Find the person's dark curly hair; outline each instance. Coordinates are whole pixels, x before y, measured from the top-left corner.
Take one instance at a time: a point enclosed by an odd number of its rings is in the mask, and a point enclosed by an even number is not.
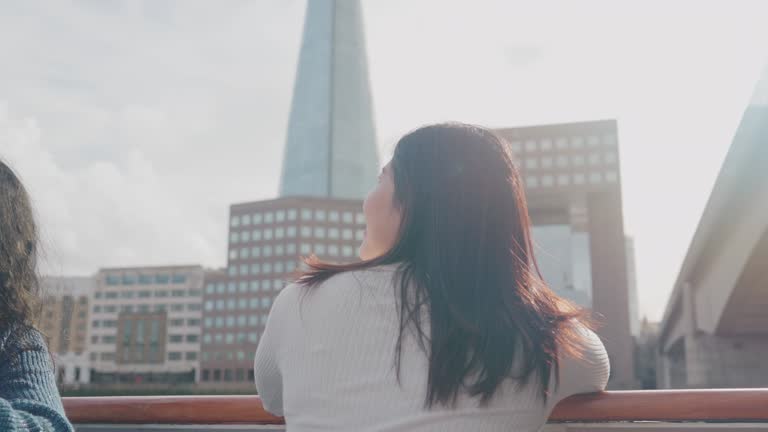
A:
[[[39,297],[39,280],[36,268],[38,249],[38,230],[35,222],[30,198],[18,177],[8,165],[0,159],[0,329],[6,329],[12,326],[34,327],[34,317]]]

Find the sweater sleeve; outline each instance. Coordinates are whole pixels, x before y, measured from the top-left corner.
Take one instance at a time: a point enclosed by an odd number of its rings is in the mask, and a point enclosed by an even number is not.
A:
[[[289,285],[278,295],[270,311],[268,320],[264,331],[258,345],[254,362],[254,373],[255,383],[265,409],[272,414],[279,416],[284,416],[283,397],[283,387],[282,372],[280,366],[280,346],[284,339],[285,324],[290,318],[297,305],[298,298],[297,293],[300,288],[296,285]]]
[[[0,430],[8,432],[44,431],[61,432],[74,430],[66,418],[56,384],[50,356],[41,334],[30,330],[21,335],[11,335],[8,339],[13,339],[16,343],[6,343],[0,356],[2,360],[0,364]]]
[[[608,355],[600,338],[592,331],[582,327],[579,331],[584,335],[582,350],[580,358],[565,356],[561,357],[560,362],[559,380],[557,389],[554,393],[555,397],[550,399],[551,408],[561,400],[576,394],[599,392],[605,390],[610,374],[610,365]]]

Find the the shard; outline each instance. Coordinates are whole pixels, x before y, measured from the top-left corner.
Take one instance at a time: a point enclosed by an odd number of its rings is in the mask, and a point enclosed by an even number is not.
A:
[[[362,199],[375,182],[379,166],[378,160],[361,9],[359,0],[308,0],[301,48],[294,87],[283,165],[280,192],[280,196],[306,196]]]

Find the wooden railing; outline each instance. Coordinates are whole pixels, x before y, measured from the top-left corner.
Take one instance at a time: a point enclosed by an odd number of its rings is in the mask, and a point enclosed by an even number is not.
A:
[[[768,423],[768,389],[621,391],[574,396],[563,401],[556,407],[550,418],[549,422],[577,422],[582,423],[638,421],[685,422],[741,422]],[[181,396],[177,397],[158,396],[154,397],[96,397],[64,398],[64,407],[73,424],[175,424],[282,424],[283,420],[266,412],[257,396]]]

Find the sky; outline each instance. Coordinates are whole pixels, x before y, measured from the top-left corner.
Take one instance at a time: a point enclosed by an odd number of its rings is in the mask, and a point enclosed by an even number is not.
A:
[[[276,197],[306,1],[291,0],[211,1],[130,0],[48,1],[36,0],[0,0],[0,156],[12,164],[31,192],[42,229],[45,274],[90,275],[100,267],[198,263],[211,267],[225,266],[228,205],[235,203]],[[451,120],[503,127],[612,118],[618,121],[625,231],[635,239],[640,315],[659,320],[723,159],[768,53],[768,1],[658,1],[362,0],[377,134],[382,160],[386,161],[399,135],[424,123]]]

